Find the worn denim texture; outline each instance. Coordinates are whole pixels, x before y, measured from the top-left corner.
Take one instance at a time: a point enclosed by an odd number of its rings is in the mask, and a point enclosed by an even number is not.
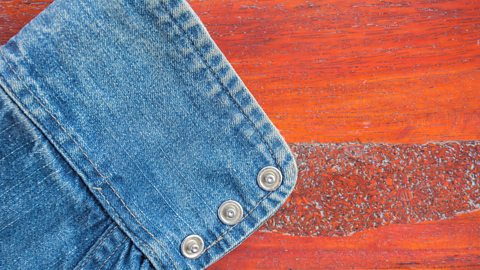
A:
[[[297,171],[294,159],[286,143],[214,43],[186,1],[167,0],[57,0],[0,49],[0,269],[102,269],[106,268],[123,269],[195,269],[207,267],[239,244],[280,207],[294,187]],[[217,208],[226,200],[237,200],[245,210],[242,222],[232,226],[222,224],[217,215]],[[283,173],[283,183],[277,190],[269,192],[259,188],[256,180],[258,171],[267,166],[277,167]],[[190,234],[200,235],[205,241],[205,251],[198,259],[186,259],[180,252],[181,241]]]

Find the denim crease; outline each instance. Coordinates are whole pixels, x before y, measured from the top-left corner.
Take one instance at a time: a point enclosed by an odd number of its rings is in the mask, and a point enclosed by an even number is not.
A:
[[[27,198],[19,202],[0,199],[1,228],[5,227],[9,234],[1,235],[0,268],[42,268],[51,264],[59,268],[74,269],[197,269],[209,266],[241,243],[282,205],[293,189],[297,175],[295,160],[284,140],[212,39],[198,17],[185,0],[84,0],[78,1],[56,0],[0,49],[0,122],[0,144],[9,146],[0,151],[0,192],[12,197]],[[240,222],[234,225],[224,225],[217,216],[217,208],[226,200],[235,200],[243,207],[244,213]],[[283,176],[283,183],[275,191],[265,191],[257,185],[257,173],[266,166],[278,167]],[[193,234],[201,236],[206,244],[203,253],[197,259],[188,259],[182,255],[180,246],[184,238]],[[38,226],[53,229],[35,239],[38,250],[33,258],[30,249],[23,253],[19,251]],[[16,189],[15,178],[21,178],[28,189]],[[26,192],[45,191],[30,201]],[[36,182],[42,178],[52,182],[53,186]],[[29,145],[40,151],[42,155],[33,155]],[[38,213],[43,218],[31,219],[31,211]],[[29,219],[32,224],[20,224],[17,220]],[[57,196],[62,199],[57,205],[53,199]],[[24,170],[17,170],[17,162]]]

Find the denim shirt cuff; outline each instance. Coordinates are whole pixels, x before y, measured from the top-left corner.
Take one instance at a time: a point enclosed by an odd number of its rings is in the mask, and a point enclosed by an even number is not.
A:
[[[113,0],[75,1],[57,0],[0,49],[0,85],[18,106],[43,133],[85,183],[103,208],[156,268],[193,269],[207,267],[233,249],[252,233],[283,204],[295,185],[297,170],[294,158],[284,140],[213,41],[187,2],[175,0]],[[240,222],[230,225],[222,223],[218,216],[219,205],[232,199],[243,207],[243,216]],[[282,175],[282,183],[277,189],[268,191],[260,187],[256,177],[264,167],[276,167]],[[182,255],[181,243],[189,234],[202,236],[205,248],[199,258],[189,259]]]

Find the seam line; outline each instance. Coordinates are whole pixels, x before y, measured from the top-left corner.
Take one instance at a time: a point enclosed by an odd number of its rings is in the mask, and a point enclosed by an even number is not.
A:
[[[170,19],[177,27],[190,43],[194,51],[199,59],[202,60],[203,64],[207,69],[240,112],[250,123],[255,131],[259,134],[260,140],[266,145],[271,156],[277,166],[280,166],[278,161],[275,155],[271,144],[267,142],[265,136],[255,124],[255,123],[247,114],[244,109],[232,95],[227,86],[223,83],[221,78],[208,63],[208,61],[195,45],[194,41],[180,23],[174,17],[171,10],[166,7],[164,1],[162,0],[159,2],[168,15]],[[66,128],[62,124],[34,93],[27,87],[13,68],[9,64],[4,55],[0,53],[7,66],[22,84],[26,90],[30,93],[43,109],[47,112],[82,153],[85,158],[91,165],[94,170],[105,182],[112,190],[115,195],[120,201],[123,206],[133,218],[137,224],[160,244],[164,248],[160,241],[143,225],[137,217],[127,205],[123,199],[107,177],[101,173],[97,166],[89,157],[81,146],[76,141]],[[241,223],[237,223],[236,225],[231,227],[219,236],[207,247],[205,251],[211,248],[224,238],[224,236]],[[251,215],[251,213],[273,193],[273,191],[263,196],[241,221]],[[100,189],[94,188],[101,194],[107,203],[116,214],[119,219],[123,221],[119,216],[115,208],[110,203]],[[177,270],[175,262],[165,248],[165,253],[170,259]],[[237,77],[238,75],[230,66],[226,65],[230,72],[233,72],[233,75]],[[201,27],[202,35],[204,30],[199,22],[194,18],[196,25]],[[225,65],[224,60],[222,55],[221,65]],[[247,91],[246,88],[240,85],[242,91]],[[15,94],[12,90],[12,94],[16,96],[18,100],[22,100]],[[255,103],[254,99],[250,103],[256,104]],[[215,49],[215,44],[213,44],[213,50]],[[186,13],[189,11],[184,11],[181,13]],[[145,244],[151,248],[150,244]],[[212,42],[210,39],[208,42]],[[144,241],[140,238],[142,242]]]
[[[270,154],[278,167],[279,165],[278,161],[275,156],[272,147],[265,139],[263,134],[256,126],[254,122],[246,113],[244,109],[232,95],[226,86],[218,75],[208,63],[208,60],[206,60],[204,55],[199,51],[193,40],[187,32],[187,30],[183,28],[182,24],[177,21],[171,12],[169,8],[165,6],[164,0],[160,0],[160,4],[169,16],[170,20],[181,30],[181,34],[186,37],[197,56],[202,60],[203,64],[226,93],[237,108],[248,121],[260,136],[261,141],[268,147]],[[202,33],[204,30],[201,24],[199,24],[198,20],[194,18],[189,18],[189,20],[195,20],[195,24],[201,28]],[[227,68],[231,71],[233,71],[235,77],[240,77],[236,72],[232,70],[233,68],[227,65]],[[210,37],[206,37],[210,39],[209,42],[214,43]],[[242,91],[245,91],[244,87],[241,85]],[[182,13],[186,13],[190,11],[182,11]],[[212,44],[214,49],[216,44]],[[221,62],[224,61],[222,56]]]
[[[217,74],[208,63],[204,56],[199,52],[193,41],[184,28],[175,19],[171,13],[171,10],[166,7],[164,2],[161,0],[160,3],[162,5],[162,9],[168,14],[171,21],[180,29],[183,36],[187,38],[197,55],[202,61],[204,65],[217,81],[230,98],[237,108],[243,115],[251,124],[258,134],[261,140],[268,148],[271,155],[277,166],[280,166],[275,156],[272,148],[270,144],[266,142],[264,136],[256,126],[252,119],[244,112],[243,108],[236,100],[231,94],[228,89]],[[205,252],[223,240],[224,236],[242,222],[240,222],[225,231],[219,236],[206,248],[204,252]],[[257,203],[242,220],[243,221],[247,217],[266,199],[273,193],[273,190],[262,197]],[[199,25],[198,20],[195,20],[195,25]],[[236,73],[233,75],[238,76]],[[189,11],[183,11],[184,13]],[[230,67],[227,68],[231,69]]]
[[[125,237],[125,238],[121,243],[116,246],[116,247],[112,252],[103,262],[99,268],[100,269],[102,269],[105,265],[110,259],[111,258],[115,255],[118,250],[120,250],[121,246],[130,239],[127,237]]]
[[[99,192],[104,199],[108,205],[112,210],[115,214],[117,218],[123,222],[118,213],[111,203],[109,201],[102,191],[102,189],[100,188],[95,187],[94,189]],[[170,253],[166,252],[164,253],[169,257],[172,262],[175,269],[178,269],[173,258],[168,254]],[[142,245],[148,245],[143,239],[139,238],[140,242],[142,242]],[[160,243],[159,243],[161,247],[165,249],[165,247]],[[156,239],[154,235],[153,234],[149,235]]]
[[[109,229],[108,229],[106,234],[102,237],[101,236],[100,242],[97,243],[99,244],[94,244],[95,246],[91,248],[88,252],[90,252],[90,254],[82,259],[83,262],[81,264],[74,268],[75,269],[84,269],[84,267],[88,262],[95,254],[95,253],[101,246],[106,240],[114,231],[116,227],[114,223],[113,223],[109,226],[113,226]]]
[[[153,237],[153,234],[140,222],[136,216],[130,209],[111,183],[108,178],[101,173],[94,162],[90,159],[83,149],[76,141],[68,131],[59,121],[45,106],[39,98],[27,87],[13,68],[9,64],[7,60],[4,55],[0,53],[6,65],[12,72],[16,76],[18,81],[21,82],[24,87],[33,97],[37,102],[55,121],[60,127],[63,131],[77,147],[81,152],[86,159],[91,165],[95,171],[101,178],[105,180],[105,183],[109,186],[125,208],[133,218],[138,225],[146,232]],[[172,257],[168,253],[165,248],[165,252],[175,266],[175,263]],[[11,91],[12,95],[13,95],[20,101],[21,99],[17,96],[15,92]],[[163,246],[155,236],[154,238],[162,246]],[[147,244],[151,249],[153,248]]]
[[[243,217],[241,221],[233,226],[232,226],[227,230],[217,237],[217,239],[212,242],[205,250],[204,252],[208,251],[208,250],[214,246],[223,239],[225,235],[229,233],[230,231],[236,227],[241,224],[242,220],[243,221],[252,214],[255,209],[259,207],[262,202],[274,192],[272,191],[270,191],[270,192],[263,196],[251,210]]]
[[[141,171],[146,181],[154,187],[154,188],[171,210],[178,218],[179,219],[184,222],[184,223],[193,233],[193,230],[190,226],[177,212],[171,205],[165,197],[165,195],[150,181],[148,177],[146,177],[143,171]],[[95,15],[94,15],[86,4],[82,2],[80,2],[80,3],[84,9],[90,16],[95,17]],[[205,204],[210,210],[212,208],[204,201],[200,195],[194,188],[190,188],[188,187],[190,191],[196,194]],[[95,25],[97,26],[105,32],[107,32],[104,26],[94,21]],[[161,147],[162,152],[165,157],[167,156],[164,152],[163,147]],[[180,176],[182,176],[186,181],[187,177],[186,179],[180,172]],[[117,139],[112,135],[111,137],[115,140]],[[144,216],[150,221],[151,223],[151,220],[147,217],[149,216]],[[132,158],[128,157],[133,161],[131,162],[134,162]],[[170,162],[169,160],[167,157],[167,161]],[[108,106],[107,107],[110,109]]]

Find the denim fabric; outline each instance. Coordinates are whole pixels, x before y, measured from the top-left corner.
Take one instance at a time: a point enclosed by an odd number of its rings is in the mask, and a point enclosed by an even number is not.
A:
[[[184,0],[57,0],[0,49],[0,269],[49,269],[53,268],[106,269],[196,269],[208,266],[238,245],[280,207],[294,187],[297,171],[294,159],[286,143],[212,40],[198,18]],[[236,200],[244,209],[243,219],[236,225],[226,225],[218,219],[217,209],[225,200]],[[276,191],[264,191],[257,183],[257,173],[266,166],[275,166],[283,175],[283,184]],[[206,248],[200,257],[191,260],[182,255],[180,247],[184,238],[192,234],[202,236]]]

